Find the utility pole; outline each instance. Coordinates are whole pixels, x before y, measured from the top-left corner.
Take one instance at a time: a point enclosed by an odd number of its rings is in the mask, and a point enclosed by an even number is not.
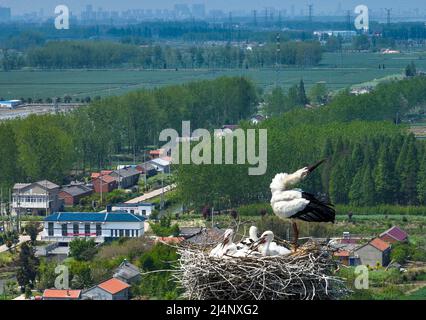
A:
[[[257,11],[255,10],[253,10],[253,25],[256,26],[257,26]]]
[[[276,60],[275,64],[276,70],[276,74],[275,87],[278,87],[278,85],[280,66],[281,49],[280,42],[280,35],[281,34],[277,33],[276,38]]]

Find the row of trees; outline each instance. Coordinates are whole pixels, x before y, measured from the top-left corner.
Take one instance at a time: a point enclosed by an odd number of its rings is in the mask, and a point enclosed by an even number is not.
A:
[[[413,107],[425,104],[426,77],[416,77],[412,79],[380,85],[373,93],[360,96],[353,96],[347,93],[340,94],[329,104],[321,108],[311,109],[298,108],[267,120],[258,127],[268,129],[268,144],[267,173],[262,176],[248,176],[248,165],[181,165],[176,169],[178,189],[181,198],[188,204],[192,203],[201,208],[207,204],[216,208],[233,206],[261,201],[268,201],[270,196],[269,185],[274,175],[279,172],[289,172],[326,157],[327,162],[301,186],[308,191],[329,196],[336,204],[350,204],[358,206],[367,206],[379,204],[426,204],[425,194],[426,178],[425,168],[426,158],[425,144],[408,133],[405,126],[395,126],[395,114],[403,115]]]
[[[291,86],[287,91],[282,87],[274,87],[271,92],[265,95],[264,108],[264,112],[269,116],[276,116],[281,114],[304,106],[310,103],[315,106],[321,106],[327,103],[330,98],[329,91],[324,83],[318,83],[313,86],[307,94],[306,92],[304,82],[302,79],[298,84]]]
[[[224,45],[208,46],[175,47],[155,45],[141,46],[103,41],[52,41],[41,47],[32,48],[28,52],[26,62],[28,66],[47,68],[99,68],[123,66],[139,67],[153,69],[188,68],[249,68],[270,67],[278,63],[285,65],[295,65],[306,66],[317,65],[322,57],[322,48],[318,42],[285,42],[282,46],[281,51],[277,54],[275,45],[271,43],[264,46],[255,46],[248,49],[238,46]]]
[[[157,144],[160,131],[167,128],[172,128],[181,131],[183,120],[190,120],[192,129],[203,128],[219,128],[225,124],[232,124],[249,117],[255,112],[257,104],[257,93],[253,84],[244,78],[220,78],[210,81],[202,81],[150,90],[140,90],[126,95],[93,102],[89,107],[81,108],[70,114],[31,116],[23,119],[0,122],[0,149],[2,153],[0,160],[0,185],[5,190],[15,182],[48,179],[61,184],[72,168],[81,169],[101,168],[110,161],[113,154],[124,153],[137,154],[147,146]],[[7,197],[7,191],[2,194]]]

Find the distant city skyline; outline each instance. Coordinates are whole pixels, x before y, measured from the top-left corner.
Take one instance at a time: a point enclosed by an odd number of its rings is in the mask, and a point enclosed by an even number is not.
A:
[[[94,10],[101,8],[107,10],[124,11],[130,9],[173,9],[175,4],[186,4],[190,5],[201,3],[205,5],[206,10],[216,10],[220,9],[226,12],[243,10],[248,11],[255,9],[262,10],[266,7],[275,7],[277,10],[286,9],[290,15],[292,5],[294,8],[294,14],[299,15],[301,11],[306,12],[308,3],[314,4],[314,14],[324,12],[334,13],[340,9],[345,10],[351,9],[360,4],[366,4],[373,10],[388,8],[392,8],[395,12],[402,12],[411,11],[417,8],[422,11],[426,10],[426,1],[422,0],[405,0],[403,4],[393,2],[390,4],[388,0],[320,0],[300,1],[290,0],[286,1],[280,0],[264,0],[261,2],[257,0],[159,0],[155,1],[149,0],[123,0],[119,1],[113,0],[44,0],[37,1],[21,0],[0,0],[0,7],[11,7],[14,15],[17,15],[42,10],[47,15],[52,15],[55,6],[62,4],[68,5],[73,12],[80,13],[89,4],[93,6]]]

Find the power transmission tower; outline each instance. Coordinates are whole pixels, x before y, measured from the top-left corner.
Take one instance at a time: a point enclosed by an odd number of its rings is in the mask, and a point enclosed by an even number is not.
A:
[[[265,8],[265,18],[264,16],[265,20],[265,25],[267,25],[268,21],[268,10],[269,9]]]
[[[352,29],[351,11],[349,10],[347,10],[346,23],[347,21],[347,29],[350,30]]]
[[[255,10],[253,10],[253,22],[254,26],[257,26],[257,11]]]
[[[282,26],[282,14],[280,9],[278,16],[278,26],[281,30]]]
[[[387,13],[387,25],[390,26],[391,22],[391,13],[392,9],[390,8],[385,8],[385,9]]]
[[[309,4],[308,6],[309,16],[309,22],[312,23],[313,19],[313,4]]]

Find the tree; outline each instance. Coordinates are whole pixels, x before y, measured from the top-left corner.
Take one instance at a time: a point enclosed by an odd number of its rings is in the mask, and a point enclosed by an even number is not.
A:
[[[93,239],[88,240],[84,239],[80,239],[76,238],[69,243],[70,251],[70,256],[75,258],[76,260],[81,261],[89,261],[93,259],[97,251],[96,244]]]
[[[24,242],[21,246],[18,261],[17,281],[21,288],[23,289],[27,287],[34,288],[35,281],[37,274],[39,264],[39,260],[35,257],[34,250],[31,246]]]
[[[425,205],[426,205],[426,151],[424,148],[423,151],[423,156],[421,161],[420,164],[419,173],[418,171],[417,188],[418,200],[420,204]]]
[[[305,87],[303,79],[301,79],[299,83],[298,90],[298,99],[299,104],[303,105],[303,106],[310,102],[309,101],[306,95]]]
[[[405,75],[408,77],[413,77],[417,75],[417,71],[415,63],[413,61],[408,65],[407,66],[405,70]]]
[[[32,245],[34,245],[36,241],[37,236],[40,230],[40,224],[37,222],[31,222],[26,225],[25,230],[26,232],[30,237]]]
[[[398,183],[397,178],[395,172],[395,165],[393,161],[392,157],[389,157],[388,145],[383,143],[380,148],[379,153],[377,164],[374,171],[374,178],[376,190],[377,198],[378,202],[383,203],[391,203],[395,202],[395,195],[398,191]]]
[[[13,246],[19,242],[19,234],[15,231],[7,231],[3,236],[4,241],[9,250],[10,251],[12,247]]]
[[[328,90],[325,84],[321,82],[316,84],[310,89],[309,94],[309,99],[313,104],[320,105],[326,104],[328,100]]]

